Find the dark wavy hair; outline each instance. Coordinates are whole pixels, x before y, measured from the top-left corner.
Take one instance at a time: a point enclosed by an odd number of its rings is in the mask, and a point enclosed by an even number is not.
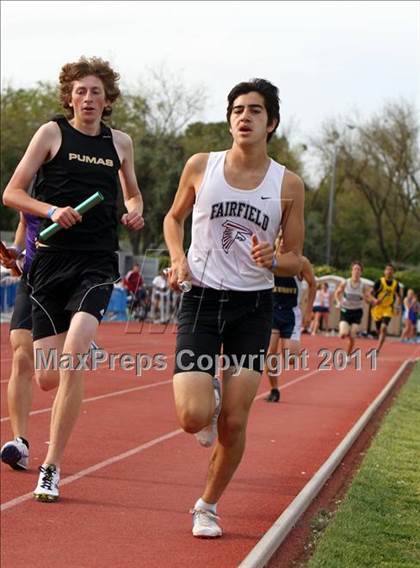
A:
[[[70,106],[73,82],[81,79],[90,75],[95,76],[101,80],[103,84],[107,100],[112,104],[120,95],[120,91],[117,83],[120,78],[119,74],[112,69],[109,63],[98,57],[87,58],[83,56],[76,62],[68,63],[62,67],[59,78],[59,99],[64,109],[66,109],[68,118],[74,117],[74,111]],[[104,118],[109,117],[112,112],[112,106],[106,106],[101,117]]]
[[[352,270],[353,266],[358,265],[361,269],[362,272],[364,268],[364,267],[361,261],[357,260],[354,260],[351,264],[351,268]]]
[[[253,92],[257,92],[263,97],[268,117],[268,124],[272,124],[276,120],[276,125],[273,131],[267,134],[267,142],[269,141],[275,132],[280,122],[280,102],[278,88],[265,79],[256,78],[246,82],[242,82],[233,87],[233,88],[228,95],[227,120],[229,124],[234,102],[239,96]]]

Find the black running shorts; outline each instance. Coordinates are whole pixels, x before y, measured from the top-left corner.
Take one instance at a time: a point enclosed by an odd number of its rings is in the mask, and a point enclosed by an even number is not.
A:
[[[31,291],[33,326],[33,341],[68,331],[72,316],[77,312],[84,312],[93,315],[100,322],[107,308],[112,292],[114,283],[118,281],[118,258],[115,253],[107,252],[96,252],[64,251],[48,248],[40,248],[33,261],[28,277],[28,283]]]
[[[15,301],[13,312],[10,325],[10,331],[14,330],[23,329],[31,331],[32,329],[32,306],[30,296],[30,291],[27,282],[27,277],[26,273],[23,273],[18,286]]]
[[[293,308],[289,309],[282,309],[281,306],[275,304],[273,308],[273,316],[272,329],[278,331],[281,338],[286,339],[291,339],[295,326],[296,320],[295,313]]]
[[[191,291],[183,294],[178,317],[178,327],[176,347],[175,373],[193,371],[200,371],[215,375],[219,355],[223,346],[222,368],[241,367],[262,372],[271,333],[272,315],[272,289],[247,292],[218,290],[193,286]]]
[[[388,317],[384,316],[379,320],[375,320],[375,322],[376,330],[379,332],[382,325],[388,327],[389,324],[391,320],[391,317]]]
[[[357,324],[358,326],[361,322],[363,315],[363,310],[361,309],[342,309],[340,312],[340,321],[342,321],[346,322],[350,325]]]
[[[329,309],[328,307],[320,306],[314,306],[312,310],[314,314],[315,313],[329,313]]]

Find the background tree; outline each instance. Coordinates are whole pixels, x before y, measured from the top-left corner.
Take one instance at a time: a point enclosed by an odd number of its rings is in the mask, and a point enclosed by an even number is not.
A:
[[[400,265],[417,265],[420,260],[420,253],[418,245],[420,196],[418,188],[419,168],[418,120],[414,108],[404,101],[387,103],[378,114],[363,122],[346,119],[340,123],[333,121],[325,125],[322,135],[313,143],[319,159],[322,176],[306,203],[307,218],[315,221],[307,224],[306,242],[320,240],[325,243],[329,192],[331,180],[332,148],[332,135],[335,131],[340,133],[337,143],[337,176],[334,212],[334,229],[332,237],[332,257],[334,266],[341,267],[351,258],[360,258],[366,263],[380,265],[391,260]],[[316,250],[311,244],[312,261],[323,263],[322,248]]]
[[[420,179],[419,122],[414,108],[405,101],[387,103],[380,112],[364,120],[350,118],[328,122],[312,145],[317,156],[319,179],[309,184],[302,165],[304,148],[290,145],[288,133],[273,136],[268,148],[269,155],[303,177],[306,188],[306,229],[305,252],[313,263],[323,264],[325,255],[326,229],[333,149],[331,142],[333,131],[341,133],[337,145],[337,176],[332,239],[332,264],[338,268],[346,268],[350,259],[359,258],[365,263],[380,267],[389,259],[402,266],[418,265],[420,261],[419,235],[420,231]],[[129,133],[133,140],[135,153],[135,169],[145,201],[146,228],[137,234],[120,230],[121,242],[127,241],[135,254],[163,246],[162,222],[175,194],[182,169],[188,157],[196,153],[223,150],[231,146],[231,136],[226,122],[205,123],[197,120],[207,100],[202,87],[186,87],[180,74],[170,74],[163,68],[147,75],[136,89],[123,89],[123,97],[115,104],[109,124]],[[8,86],[2,91],[1,110],[1,190],[5,187],[37,128],[60,110],[55,85],[39,82],[35,88],[18,89]],[[4,230],[14,230],[18,220],[17,212],[1,206],[0,226]],[[120,213],[124,207],[120,196]]]
[[[197,153],[203,152],[220,151],[224,150],[230,147],[232,140],[227,122],[214,122],[210,123],[196,122],[188,125],[182,138],[182,142],[186,156],[191,156]]]
[[[127,239],[135,255],[151,246],[158,247],[162,245],[162,224],[164,215],[168,209],[174,195],[185,158],[181,138],[180,130],[202,110],[205,99],[202,87],[189,88],[183,87],[181,77],[171,84],[171,76],[165,76],[155,71],[144,79],[146,87],[139,86],[136,91],[125,92],[115,105],[108,125],[123,130],[132,137],[135,155],[135,170],[145,201],[146,226],[142,232],[126,232],[119,227],[121,240]],[[1,190],[5,187],[37,128],[54,114],[62,110],[57,99],[56,87],[48,84],[39,83],[37,88],[15,90],[10,87],[3,92],[2,103],[1,149],[2,167]],[[17,212],[1,206],[1,229],[14,231],[18,218]],[[124,211],[121,191],[118,202],[120,215]]]
[[[204,110],[207,98],[206,89],[201,85],[190,87],[186,85],[181,72],[174,72],[163,64],[156,68],[149,69],[136,90],[141,93],[147,102],[148,107],[147,120],[148,131],[156,136],[175,135],[180,135],[191,122]]]
[[[164,217],[169,208],[175,194],[186,157],[182,142],[183,132],[187,124],[193,121],[204,108],[206,97],[204,90],[201,86],[189,87],[185,86],[181,75],[170,72],[163,65],[157,70],[150,71],[137,88],[144,103],[141,129],[133,129],[132,135],[135,148],[135,169],[145,203],[145,228],[140,232],[126,232],[134,254],[151,249],[164,248],[162,227]]]
[[[0,157],[1,171],[0,176],[1,192],[5,188],[33,135],[40,125],[60,110],[55,87],[48,83],[39,82],[36,87],[29,89],[18,89],[8,86],[3,90],[1,100],[1,118]],[[2,230],[15,230],[19,218],[17,212],[12,209],[1,207],[0,226]]]
[[[413,182],[419,179],[420,165],[418,137],[419,127],[417,115],[414,108],[406,102],[387,103],[380,114],[374,116],[363,125],[355,127],[351,124],[355,131],[354,140],[347,141],[342,150],[344,155],[346,177],[364,198],[371,211],[378,238],[377,242],[384,261],[391,260],[401,263],[418,262],[420,258],[414,236],[419,234],[420,206],[420,195]]]

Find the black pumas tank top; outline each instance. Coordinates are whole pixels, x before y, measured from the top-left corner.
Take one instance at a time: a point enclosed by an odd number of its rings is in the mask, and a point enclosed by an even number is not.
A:
[[[299,294],[300,288],[298,280],[296,277],[283,277],[275,276],[274,280],[273,297],[273,302],[275,306],[281,306],[282,309],[292,309],[298,305],[299,301]]]
[[[121,164],[113,142],[111,129],[102,124],[100,135],[94,136],[86,135],[73,127],[63,116],[55,119],[61,131],[62,141],[60,148],[52,160],[43,165],[41,174],[42,178],[36,197],[43,201],[59,207],[69,206],[74,207],[98,191],[104,196],[104,201],[92,208],[82,216],[82,221],[69,229],[62,229],[48,239],[45,243],[53,247],[68,250],[93,251],[113,251],[118,249],[117,228],[117,212],[118,174]],[[46,219],[42,228],[49,226],[52,222]]]

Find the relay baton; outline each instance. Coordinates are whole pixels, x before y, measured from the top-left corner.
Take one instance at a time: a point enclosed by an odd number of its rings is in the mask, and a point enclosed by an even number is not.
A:
[[[192,285],[190,281],[183,281],[179,283],[178,284],[178,285],[182,292],[188,292],[192,289]]]
[[[0,263],[7,267],[11,272],[12,276],[21,276],[22,272],[15,259],[11,254],[6,246],[0,240]]]
[[[183,292],[188,292],[192,289],[192,285],[190,281],[181,281],[183,282],[178,282],[178,286],[181,290]],[[168,278],[170,274],[170,270],[169,268],[165,268],[163,271],[166,278]]]
[[[83,214],[104,200],[103,195],[99,192],[97,192],[91,196],[75,207],[75,211],[81,214]],[[46,240],[53,235],[63,227],[57,223],[54,223],[42,231],[38,237],[42,240]]]

